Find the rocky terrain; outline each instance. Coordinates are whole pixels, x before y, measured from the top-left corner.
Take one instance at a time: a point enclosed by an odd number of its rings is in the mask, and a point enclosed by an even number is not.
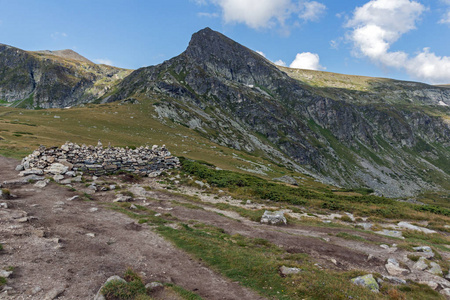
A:
[[[450,288],[448,224],[437,231],[428,227],[436,216],[428,215],[427,221],[413,221],[398,219],[372,219],[344,211],[318,210],[308,206],[289,205],[265,200],[248,200],[234,196],[229,189],[219,190],[197,177],[175,170],[161,177],[136,177],[125,174],[99,177],[81,173],[70,168],[46,168],[43,177],[22,177],[29,175],[16,170],[18,161],[0,157],[1,168],[0,175],[2,190],[0,212],[1,231],[0,272],[6,283],[0,287],[2,299],[92,299],[106,280],[114,275],[122,275],[127,268],[132,268],[147,284],[151,299],[189,299],[176,292],[175,286],[206,299],[257,299],[287,297],[291,299],[309,298],[316,293],[330,299],[344,295],[366,299],[398,299],[389,297],[397,293],[401,299],[416,299],[449,297]],[[241,253],[246,251],[259,258],[261,246],[267,254],[262,262],[255,260],[243,269],[254,268],[255,276],[273,274],[267,287],[279,281],[288,287],[262,292],[260,284],[249,283],[250,278],[231,275],[240,269],[236,266],[231,274],[216,264],[224,264],[236,245]],[[339,286],[340,291],[318,285],[317,272],[332,283],[335,274],[347,274],[336,280],[348,282]],[[224,253],[214,252],[212,258],[202,251],[209,248],[213,250],[218,240],[208,240],[207,246],[202,246],[202,237],[212,238],[218,233],[219,245]],[[82,180],[60,181],[68,172],[75,172]],[[199,236],[190,241],[189,232],[198,232]],[[183,240],[194,244],[186,248],[179,242]],[[313,284],[312,290],[301,285],[305,282]],[[238,265],[244,263],[239,256],[234,259]],[[267,274],[257,275],[264,269]],[[260,294],[244,286],[258,290]],[[272,255],[277,257],[274,265]]]

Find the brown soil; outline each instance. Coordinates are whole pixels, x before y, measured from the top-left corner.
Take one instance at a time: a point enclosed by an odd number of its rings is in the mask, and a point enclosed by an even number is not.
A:
[[[50,184],[42,190],[29,184],[10,190],[18,198],[11,200],[1,200],[9,205],[8,209],[1,209],[0,230],[0,242],[5,247],[0,256],[0,267],[14,266],[13,278],[8,279],[7,285],[13,289],[0,293],[0,299],[44,299],[52,294],[60,294],[58,299],[91,299],[109,276],[122,274],[128,266],[141,273],[145,282],[157,281],[176,284],[188,290],[193,291],[206,299],[263,299],[254,292],[221,276],[159,236],[150,230],[144,230],[125,215],[104,208],[96,202],[72,201],[66,200],[77,194],[55,184]],[[18,162],[14,160],[0,157],[0,182],[18,177],[14,169]],[[24,223],[19,223],[16,214],[23,215],[27,214],[30,220]],[[95,237],[89,237],[87,233],[94,233]],[[99,208],[94,212],[89,212],[93,208]]]

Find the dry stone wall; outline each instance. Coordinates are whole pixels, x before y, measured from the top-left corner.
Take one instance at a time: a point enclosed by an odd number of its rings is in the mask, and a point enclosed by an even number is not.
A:
[[[98,176],[117,172],[121,170],[135,173],[142,175],[154,176],[159,175],[162,171],[179,167],[180,165],[178,158],[172,155],[165,146],[159,147],[155,145],[152,147],[147,146],[134,149],[118,147],[103,147],[100,141],[97,146],[78,145],[73,143],[67,142],[59,148],[58,147],[46,148],[42,146],[31,154],[23,159],[20,165],[15,169],[24,175],[49,173],[54,174],[63,174],[67,172],[81,172]]]

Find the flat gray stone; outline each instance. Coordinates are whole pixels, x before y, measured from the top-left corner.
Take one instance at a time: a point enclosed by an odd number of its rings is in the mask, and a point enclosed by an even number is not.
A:
[[[435,275],[442,276],[443,274],[443,272],[439,264],[438,264],[434,262],[430,262],[430,267],[432,267],[428,270],[426,271],[428,272]]]
[[[396,225],[402,228],[408,229],[410,230],[414,230],[422,232],[426,234],[432,234],[437,232],[433,230],[432,230],[422,227],[411,224],[407,222],[400,222]]]
[[[393,237],[404,239],[403,235],[402,237],[402,232],[400,231],[394,230],[390,230],[384,229],[380,231],[375,231],[375,233],[382,235]]]
[[[388,273],[393,276],[402,276],[406,275],[411,272],[407,269],[401,268],[400,266],[390,263],[389,263],[385,265],[385,267]]]
[[[427,259],[424,257],[420,257],[419,259],[413,266],[414,269],[422,271],[428,268]]]

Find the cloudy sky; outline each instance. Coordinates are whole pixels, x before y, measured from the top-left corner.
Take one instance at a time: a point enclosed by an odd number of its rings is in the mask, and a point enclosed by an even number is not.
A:
[[[324,0],[168,0],[161,1],[144,0],[0,0],[0,42],[27,50],[44,50],[72,49],[93,61],[132,69],[157,64],[181,53],[187,47],[191,34],[205,27],[219,31],[240,43],[262,54],[275,63],[296,68],[304,68],[349,74],[384,77],[433,83],[450,83],[450,0],[354,0],[350,1]]]

